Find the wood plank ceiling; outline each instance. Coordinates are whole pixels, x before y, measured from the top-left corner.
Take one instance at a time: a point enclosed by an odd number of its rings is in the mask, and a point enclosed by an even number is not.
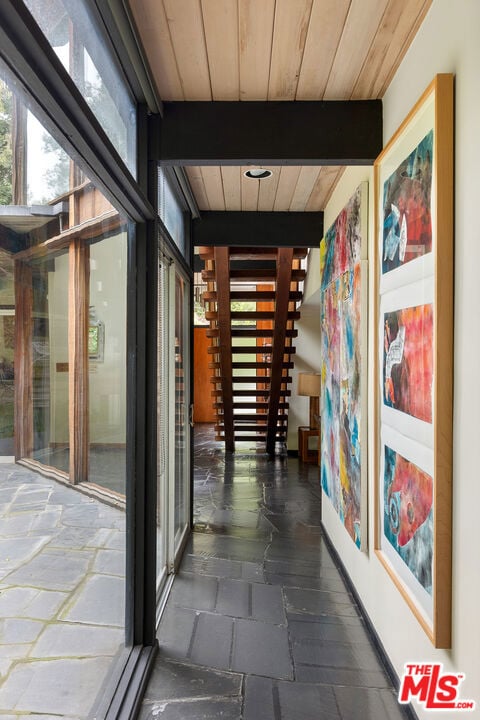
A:
[[[264,100],[279,101],[373,99],[382,97],[433,0],[129,0],[132,13],[162,100],[215,101]],[[248,180],[243,175],[244,167],[188,167],[187,173],[200,210],[253,210],[314,211],[323,210],[343,170],[338,167],[272,167],[273,176],[266,181]]]

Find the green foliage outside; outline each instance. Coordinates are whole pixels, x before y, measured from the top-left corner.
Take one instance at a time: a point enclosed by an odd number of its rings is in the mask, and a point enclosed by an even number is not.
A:
[[[43,197],[36,200],[42,204],[46,204],[55,198],[68,191],[69,187],[70,161],[69,157],[51,135],[44,133],[43,138],[43,152],[46,154],[53,154],[54,161],[52,165],[43,172],[46,187],[49,192]]]
[[[6,85],[0,79],[0,205],[7,205],[12,203],[12,137],[11,133],[12,113],[12,94]]]
[[[231,301],[231,311],[256,311],[256,303],[253,301]],[[255,326],[256,322],[255,320],[232,320],[232,325]]]

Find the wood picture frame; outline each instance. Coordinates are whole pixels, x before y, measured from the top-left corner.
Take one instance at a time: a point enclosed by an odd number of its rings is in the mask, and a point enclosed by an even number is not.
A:
[[[451,648],[452,462],[453,369],[453,231],[454,127],[453,74],[441,74],[436,76],[375,161],[375,245],[374,262],[375,284],[375,552],[433,644],[437,648]]]

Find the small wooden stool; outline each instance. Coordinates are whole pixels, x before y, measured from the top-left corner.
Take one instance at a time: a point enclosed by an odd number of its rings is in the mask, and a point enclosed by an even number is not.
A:
[[[312,428],[304,426],[298,426],[298,446],[299,458],[302,462],[318,464],[318,449],[309,449],[309,438],[314,437],[319,438],[319,432],[318,428]]]

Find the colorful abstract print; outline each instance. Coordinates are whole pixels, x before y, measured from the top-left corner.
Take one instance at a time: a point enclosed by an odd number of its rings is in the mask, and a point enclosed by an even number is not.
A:
[[[360,401],[360,306],[361,271],[360,266],[360,191],[357,192],[329,230],[325,239],[325,260],[322,284],[321,323],[322,327],[321,364],[322,383],[320,404],[321,424],[321,485],[358,548],[361,544],[360,521],[361,479],[360,426],[361,422]]]
[[[361,245],[360,206],[361,198],[359,187],[327,232],[324,241],[325,245],[322,259],[321,276],[321,290],[323,291],[335,280],[348,270],[352,269],[360,261]]]
[[[431,476],[390,448],[385,445],[384,490],[384,535],[425,590],[432,595],[433,524],[433,481]]]
[[[433,344],[433,305],[429,304],[399,310],[384,314],[383,393],[385,405],[389,406],[428,423],[432,422]]]
[[[432,251],[431,195],[432,181],[433,129],[424,138],[388,179],[384,184],[383,213],[383,237],[382,272],[386,273],[416,258]]]

